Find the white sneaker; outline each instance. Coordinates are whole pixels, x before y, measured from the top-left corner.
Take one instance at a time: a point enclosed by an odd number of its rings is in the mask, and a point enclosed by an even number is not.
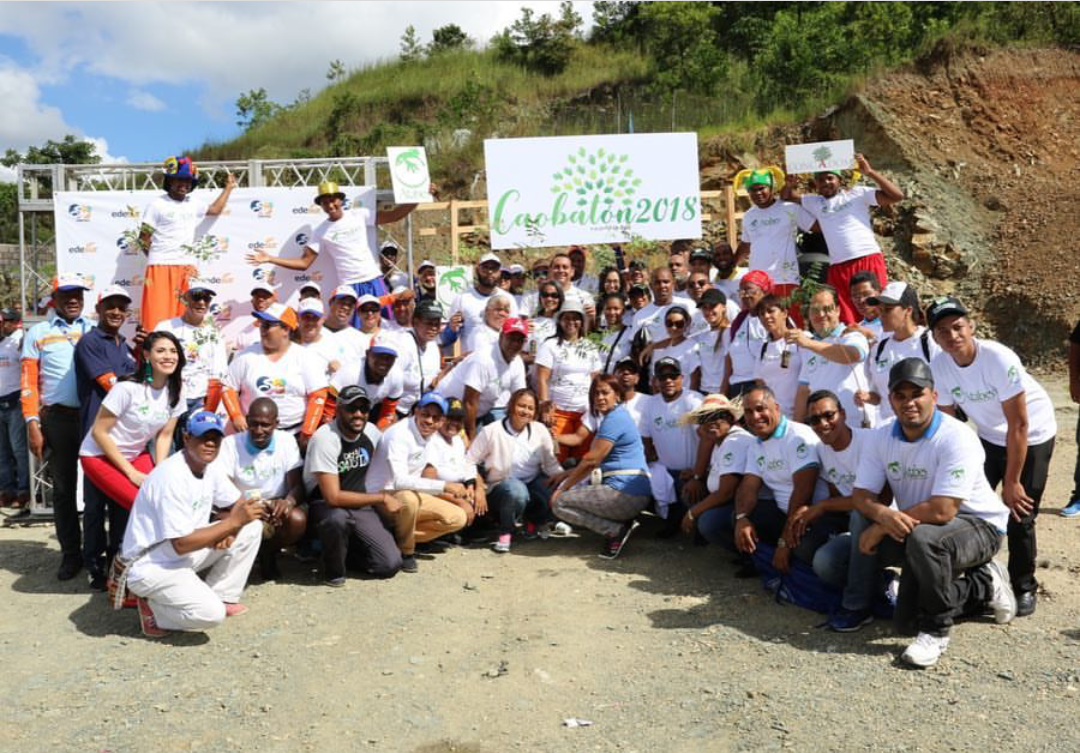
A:
[[[920,632],[913,643],[906,649],[901,658],[904,662],[917,667],[927,668],[935,665],[940,657],[945,651],[949,643],[949,636],[939,637],[926,633]]]
[[[552,529],[552,533],[557,536],[569,536],[573,531],[572,527],[564,521],[557,521]]]
[[[993,591],[987,606],[993,610],[995,621],[999,624],[1009,623],[1015,617],[1017,610],[1017,601],[1008,576],[1005,570],[1000,563],[993,559],[985,564],[991,576]]]

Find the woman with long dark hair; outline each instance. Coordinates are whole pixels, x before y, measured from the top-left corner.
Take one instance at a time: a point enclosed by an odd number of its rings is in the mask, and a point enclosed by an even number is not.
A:
[[[584,335],[586,313],[580,303],[571,300],[564,303],[558,315],[556,335],[543,342],[536,358],[536,385],[542,414],[550,413],[551,424],[556,436],[575,433],[580,425],[582,417],[589,406],[588,396],[591,379],[601,372],[603,366],[598,349]],[[563,446],[559,449],[559,460],[583,455],[587,447],[583,445],[575,448]]]
[[[134,374],[121,378],[106,395],[90,430],[80,448],[80,461],[87,478],[108,498],[110,510],[110,530],[123,531],[129,511],[141,485],[155,464],[148,449],[149,441],[154,440],[154,457],[158,463],[166,458],[171,448],[173,432],[179,418],[188,408],[184,398],[182,372],[185,361],[182,345],[171,332],[155,331],[147,336],[141,347],[144,367]],[[116,552],[111,546],[110,556]]]

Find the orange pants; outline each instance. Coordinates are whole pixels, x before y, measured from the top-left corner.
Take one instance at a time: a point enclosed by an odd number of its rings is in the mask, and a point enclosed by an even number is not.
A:
[[[577,432],[582,422],[583,413],[552,409],[552,424],[556,435],[573,434]],[[559,445],[556,454],[557,459],[562,462],[571,457],[580,459],[587,453],[591,445],[591,440],[575,447]]]
[[[139,322],[143,329],[149,332],[159,323],[183,314],[184,308],[181,297],[187,291],[191,278],[197,274],[196,267],[189,265],[148,265],[146,268],[143,295],[139,317]]]

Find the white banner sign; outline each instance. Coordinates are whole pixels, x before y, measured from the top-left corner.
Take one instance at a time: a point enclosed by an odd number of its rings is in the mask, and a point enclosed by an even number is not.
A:
[[[853,139],[836,141],[791,145],[785,146],[785,169],[787,174],[811,173],[829,170],[848,170],[855,167]]]
[[[701,238],[700,184],[696,133],[674,133],[509,139],[490,139],[484,141],[491,245],[493,249],[626,242],[636,237],[654,240]]]
[[[313,202],[316,190],[310,187],[289,188],[244,188],[234,190],[222,215],[202,219],[194,247],[200,259],[196,264],[200,278],[218,290],[212,309],[228,341],[251,322],[250,291],[254,280],[265,279],[278,286],[278,300],[294,305],[301,283],[312,281],[320,283],[325,299],[337,284],[332,259],[319,256],[307,271],[295,271],[272,265],[252,266],[244,260],[247,254],[260,250],[274,256],[299,257],[314,228],[326,218],[321,208]],[[153,191],[110,191],[106,192],[58,192],[55,197],[57,269],[60,274],[78,273],[88,278],[94,290],[86,298],[86,313],[91,313],[99,291],[111,284],[121,285],[132,297],[133,303],[128,335],[133,334],[142,295],[146,257],[137,247],[136,240],[144,207],[160,193]],[[347,205],[360,204],[375,211],[375,193],[372,187],[342,187]],[[202,206],[202,212],[219,195],[216,190],[198,189],[191,198]],[[376,231],[373,225],[369,232],[369,243],[376,248]]]
[[[431,182],[425,148],[421,146],[412,147],[387,147],[387,154],[390,167],[395,203],[401,204],[433,202],[433,198],[429,190]]]

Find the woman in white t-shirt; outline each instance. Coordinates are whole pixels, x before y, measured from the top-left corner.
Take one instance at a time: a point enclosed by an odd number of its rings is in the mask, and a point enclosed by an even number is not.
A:
[[[548,504],[552,492],[547,479],[563,471],[554,454],[554,444],[548,428],[536,420],[538,403],[536,395],[530,388],[516,390],[510,397],[506,417],[483,428],[469,448],[467,456],[470,461],[485,468],[487,504],[498,520],[499,536],[492,548],[499,553],[509,553],[513,532],[523,522],[537,527],[553,519]]]
[[[537,390],[541,405],[541,414],[550,409],[550,421],[556,435],[575,433],[588,406],[589,388],[593,378],[600,372],[602,365],[597,348],[583,336],[585,321],[585,310],[577,301],[567,301],[558,315],[556,335],[545,341],[541,346],[535,361]],[[582,457],[589,450],[587,445],[571,448],[563,446],[559,451],[560,462],[569,457]]]
[[[794,323],[789,318],[787,305],[783,299],[771,293],[760,301],[757,307],[757,316],[767,333],[767,340],[762,346],[754,373],[757,383],[767,386],[772,390],[784,415],[793,420],[796,394],[799,386],[798,377],[802,362],[802,356],[798,346],[785,340],[790,328],[794,328]]]
[[[145,366],[134,375],[121,378],[105,396],[92,427],[80,446],[80,461],[86,477],[109,499],[114,515],[122,516],[123,520],[113,517],[117,533],[121,532],[139,488],[155,464],[146,445],[154,439],[154,456],[159,463],[167,457],[178,418],[187,410],[182,373],[185,360],[181,343],[173,333],[158,331],[148,335],[142,346],[142,356]]]
[[[564,295],[560,286],[552,281],[546,281],[539,286],[537,294],[537,308],[535,316],[529,319],[529,333],[525,347],[520,354],[527,367],[532,365],[541,344],[556,333],[556,324],[555,319],[564,302]]]
[[[701,501],[689,508],[683,518],[681,526],[684,533],[691,534],[697,529],[709,543],[722,543],[720,520],[730,517],[730,511],[745,463],[746,449],[757,440],[739,424],[742,409],[723,395],[713,394],[705,397],[699,406],[682,417],[680,423],[697,425],[699,436],[704,440],[706,436],[714,440],[707,481],[708,494]]]
[[[739,283],[740,313],[724,333],[725,359],[725,370],[720,391],[732,398],[740,396],[756,385],[754,373],[762,345],[768,339],[764,328],[754,313],[757,305],[772,289],[772,281],[768,274],[761,270],[753,270],[742,277]]]
[[[444,420],[437,431],[432,435],[424,450],[424,466],[421,477],[459,483],[466,488],[466,496],[462,497],[446,494],[435,494],[440,498],[461,508],[466,516],[466,527],[471,526],[477,516],[483,516],[487,511],[484,484],[478,477],[476,464],[467,457],[467,441],[463,431],[464,419],[464,407],[459,399],[450,397]]]
[[[681,364],[683,373],[690,374],[699,369],[698,346],[697,341],[687,337],[691,319],[688,309],[680,305],[673,305],[664,314],[664,324],[668,337],[646,346],[639,356],[641,365],[649,371],[646,366],[649,362],[657,363],[664,358],[673,358]],[[659,387],[653,376],[652,387],[655,394]]]
[[[604,322],[602,349],[602,373],[613,374],[616,364],[630,355],[632,343],[632,335],[631,328],[625,324],[624,317],[627,307],[627,302],[624,294],[618,292],[605,294],[599,302]]]

